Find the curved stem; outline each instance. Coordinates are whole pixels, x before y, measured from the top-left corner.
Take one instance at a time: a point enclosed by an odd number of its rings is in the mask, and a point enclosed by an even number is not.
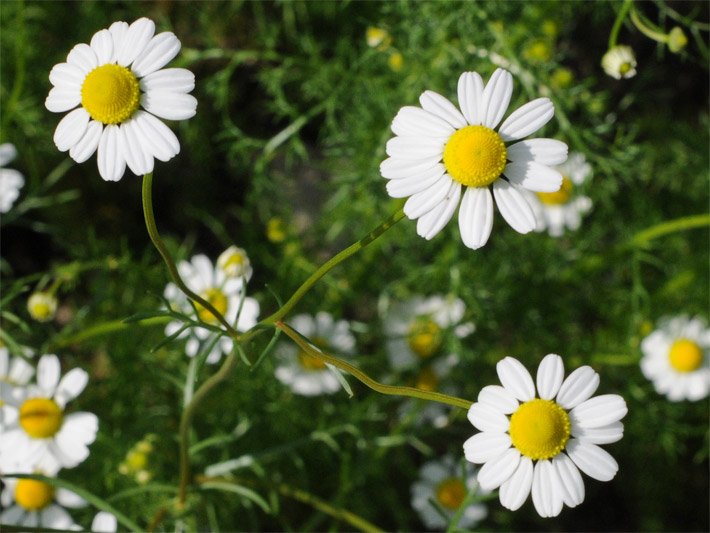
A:
[[[617,43],[618,34],[620,30],[621,26],[633,4],[633,0],[625,0],[617,16],[611,31],[608,45],[609,49],[613,48]]]
[[[632,239],[631,244],[637,246],[643,246],[653,239],[672,233],[706,226],[710,226],[710,214],[700,214],[680,218],[660,223],[644,230],[636,234]]]
[[[639,13],[635,9],[631,9],[630,18],[635,27],[645,35],[655,41],[665,43],[668,41],[668,35],[658,31],[643,21]]]
[[[473,402],[459,398],[435,392],[421,390],[413,387],[391,386],[380,383],[371,378],[365,373],[356,367],[342,360],[315,349],[295,330],[281,321],[276,321],[275,326],[282,330],[288,336],[307,354],[334,366],[349,373],[368,387],[382,394],[389,395],[410,397],[432,401],[466,409],[470,407]]]
[[[185,284],[181,278],[174,262],[158,231],[155,221],[152,204],[152,172],[143,176],[142,199],[146,227],[152,242],[162,257],[167,267],[173,281],[186,296],[211,313],[227,330],[230,336],[236,339],[239,335],[237,331],[231,326],[220,312],[216,310],[213,305],[189,289]]]

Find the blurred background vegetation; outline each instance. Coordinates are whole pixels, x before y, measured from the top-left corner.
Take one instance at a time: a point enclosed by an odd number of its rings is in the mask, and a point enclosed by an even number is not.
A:
[[[179,259],[203,252],[213,259],[231,243],[246,248],[255,269],[249,292],[260,301],[263,317],[278,307],[272,293],[285,300],[321,262],[374,227],[400,204],[388,198],[378,170],[394,114],[428,88],[455,99],[457,78],[466,69],[488,76],[503,62],[516,73],[512,108],[540,94],[552,97],[559,112],[545,131],[586,155],[595,172],[585,191],[595,204],[579,230],[556,240],[544,234],[517,235],[496,215],[492,239],[476,253],[463,246],[454,222],[430,243],[417,237],[414,222],[402,221],[382,239],[328,275],[299,305],[298,312],[326,311],[353,322],[358,344],[357,364],[375,376],[390,375],[377,302],[449,293],[461,298],[478,330],[464,340],[448,339],[461,361],[448,378],[472,401],[482,386],[496,382],[495,362],[509,354],[533,368],[548,351],[564,355],[568,369],[591,363],[602,375],[601,393],[621,393],[629,404],[624,440],[607,448],[621,465],[616,479],[604,484],[585,478],[586,502],[553,520],[539,518],[530,502],[513,514],[492,500],[482,530],[708,530],[708,404],[668,403],[638,371],[639,343],[662,315],[708,315],[708,229],[669,234],[641,245],[632,243],[636,233],[667,220],[708,211],[708,3],[644,3],[637,8],[665,29],[679,24],[690,37],[686,49],[675,55],[625,23],[618,40],[635,48],[639,75],[619,82],[605,75],[600,64],[620,2],[163,2],[2,2],[0,42],[1,142],[14,142],[20,155],[10,166],[23,172],[27,182],[13,210],[2,218],[2,231],[3,334],[14,342],[61,355],[63,370],[81,365],[93,378],[74,408],[97,413],[101,431],[87,462],[60,475],[105,498],[145,527],[167,505],[160,529],[182,519],[187,529],[316,530],[352,528],[293,495],[298,490],[361,516],[387,530],[418,530],[424,528],[410,505],[410,488],[422,463],[449,452],[462,456],[462,444],[474,431],[462,410],[454,411],[446,428],[419,427],[396,416],[401,399],[379,396],[353,381],[354,396],[297,397],[275,379],[270,358],[252,372],[243,367],[201,407],[192,440],[204,444],[192,455],[197,475],[226,475],[264,499],[268,512],[251,499],[214,489],[194,493],[184,519],[169,507],[177,477],[177,429],[187,368],[183,345],[175,343],[152,350],[163,338],[162,326],[138,326],[98,335],[94,327],[158,308],[168,275],[144,232],[139,179],[127,171],[120,184],[102,182],[94,158],[82,165],[69,164],[51,141],[59,117],[44,108],[49,72],[71,49],[114,21],[148,17],[180,38],[184,49],[173,64],[196,73],[197,117],[176,125],[182,152],[168,164],[156,164],[154,198],[158,226]],[[58,317],[47,325],[30,321],[25,299],[39,281],[61,277]],[[118,470],[128,451],[149,433],[156,436],[147,464],[153,480],[142,488]],[[383,28],[389,36],[379,47],[367,46],[367,27]],[[88,525],[91,510],[73,514]],[[412,378],[404,373],[394,379],[404,385]],[[216,369],[202,368],[201,380]]]

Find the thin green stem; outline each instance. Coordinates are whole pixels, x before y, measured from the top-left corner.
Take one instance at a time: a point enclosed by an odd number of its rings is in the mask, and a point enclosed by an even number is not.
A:
[[[338,358],[315,349],[295,330],[281,321],[276,321],[275,326],[280,329],[296,343],[307,354],[347,372],[370,388],[382,394],[389,395],[410,397],[432,401],[466,409],[470,407],[473,402],[463,399],[435,392],[427,391],[411,387],[393,386],[383,384],[371,378],[365,373],[356,367]]]
[[[129,323],[122,320],[109,321],[86,328],[73,335],[63,336],[56,339],[50,344],[58,348],[65,347],[73,344],[77,344],[91,338],[121,331],[131,328],[137,325],[143,327],[147,327],[163,325],[173,319],[167,316],[160,316]]]
[[[710,226],[710,214],[700,214],[680,218],[660,223],[644,230],[636,234],[632,239],[631,243],[635,246],[644,246],[650,241],[657,238],[671,233],[708,226]]]
[[[668,35],[653,28],[646,22],[643,21],[641,16],[634,7],[631,11],[630,18],[635,27],[645,35],[651,39],[658,42],[665,43],[668,41]]]
[[[609,37],[609,41],[608,45],[609,49],[610,49],[617,45],[617,41],[619,32],[622,25],[630,9],[632,8],[633,0],[625,0],[617,16],[613,26]]]

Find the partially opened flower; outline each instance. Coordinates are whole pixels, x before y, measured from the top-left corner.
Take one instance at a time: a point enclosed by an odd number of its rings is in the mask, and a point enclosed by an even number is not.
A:
[[[155,33],[155,22],[143,17],[129,25],[125,22],[115,22],[107,29],[100,30],[92,38],[90,44],[79,43],[68,54],[66,62],[54,66],[49,77],[53,87],[44,103],[49,111],[60,113],[70,111],[59,123],[54,135],[54,141],[60,151],[69,151],[69,155],[78,163],[86,161],[98,150],[98,167],[101,177],[108,181],[120,181],[127,165],[134,174],[142,175],[153,171],[154,159],[166,162],[179,153],[180,147],[177,137],[158,117],[169,120],[185,120],[195,115],[197,100],[188,94],[194,87],[194,75],[184,68],[162,68],[180,52],[181,43],[172,32]]]
[[[2,168],[16,157],[17,153],[15,146],[9,143],[0,144],[0,213],[7,213],[19,196],[19,193],[24,184],[24,178],[21,173],[14,169]]]
[[[380,166],[381,174],[388,179],[387,190],[391,197],[408,198],[403,210],[410,219],[417,219],[417,233],[428,240],[434,237],[449,221],[460,204],[458,219],[462,240],[466,246],[475,249],[486,244],[492,230],[494,197],[500,213],[511,227],[520,233],[528,233],[536,227],[535,215],[521,190],[526,189],[536,192],[554,192],[560,188],[562,177],[552,166],[564,162],[567,156],[567,144],[551,139],[521,140],[543,127],[554,115],[553,103],[547,98],[538,98],[520,107],[500,124],[510,102],[513,86],[511,73],[498,68],[485,86],[480,75],[475,72],[463,72],[458,81],[459,109],[444,97],[432,91],[425,91],[420,97],[421,107],[404,106],[393,120],[392,131],[397,135],[388,141],[385,151],[389,157]]]
[[[599,375],[589,365],[578,368],[565,379],[562,357],[550,353],[540,363],[537,374],[537,391],[531,375],[518,360],[508,356],[497,364],[497,370],[502,386],[494,385],[483,387],[468,413],[469,420],[480,431],[464,443],[465,456],[470,462],[483,464],[477,478],[484,490],[500,489],[499,497],[502,505],[512,511],[520,508],[531,492],[534,507],[542,517],[558,516],[564,505],[575,507],[584,501],[585,490],[580,471],[599,481],[611,481],[619,468],[613,457],[598,445],[616,442],[623,437],[623,425],[620,421],[628,411],[622,396],[609,394],[592,397],[599,384]]]
[[[217,258],[217,267],[222,270],[226,277],[230,278],[243,279],[246,283],[250,280],[253,273],[249,257],[244,249],[236,246],[230,246]]]
[[[637,63],[633,49],[629,46],[625,45],[616,45],[605,53],[601,60],[601,64],[605,72],[610,76],[618,80],[623,78],[627,79],[636,75],[636,69]]]
[[[666,396],[672,401],[690,400],[697,401],[707,397],[710,390],[710,359],[707,354],[710,349],[710,330],[702,319],[680,316],[669,319],[662,320],[660,326],[642,341],[641,346],[643,357],[640,364],[643,374],[652,381],[657,392]]]

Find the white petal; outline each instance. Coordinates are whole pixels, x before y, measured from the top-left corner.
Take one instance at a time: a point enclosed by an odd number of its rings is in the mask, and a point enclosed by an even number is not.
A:
[[[510,423],[507,417],[497,409],[487,404],[481,403],[474,403],[469,409],[467,416],[469,421],[478,429],[482,431],[503,433],[508,430]]]
[[[516,186],[498,178],[493,185],[493,193],[496,203],[501,214],[508,224],[517,232],[523,234],[527,233],[535,229],[536,225],[536,220],[533,212],[523,195],[515,188]]]
[[[511,414],[516,411],[519,406],[518,402],[509,390],[499,385],[490,385],[482,388],[478,396],[478,402],[482,402],[494,407],[504,414]]]
[[[406,136],[421,136],[441,138],[447,138],[456,131],[447,121],[436,115],[416,106],[406,106],[401,108],[393,120],[391,127],[392,131],[397,135]]]
[[[63,86],[61,87],[55,87],[51,89],[45,101],[45,107],[52,112],[63,112],[72,109],[81,103],[81,95],[78,88],[67,88]]]
[[[479,109],[482,119],[482,124],[490,128],[495,128],[501,120],[507,109],[511,99],[513,86],[512,75],[507,71],[503,69],[497,69],[493,74],[486,85],[483,92],[481,105]]]
[[[76,144],[82,138],[86,131],[90,118],[87,112],[82,108],[78,108],[66,115],[59,123],[55,131],[53,139],[58,149],[63,152],[68,150]]]
[[[0,146],[0,167],[3,167],[13,160],[17,157],[17,151],[15,146],[11,143],[2,143]]]
[[[90,46],[84,43],[81,43],[74,46],[67,56],[67,63],[80,69],[83,74],[87,74],[99,65],[98,60],[95,53]]]
[[[590,366],[584,366],[577,369],[570,374],[563,383],[557,396],[556,401],[559,405],[565,409],[571,409],[591,397],[596,390],[599,384],[599,376]]]
[[[459,203],[461,195],[461,185],[455,181],[451,180],[450,188],[445,199],[430,211],[420,217],[417,223],[417,234],[429,241],[439,233],[450,220]]]
[[[572,508],[582,503],[585,496],[585,487],[580,473],[569,457],[565,453],[560,453],[552,459],[552,464],[557,472],[560,483],[563,501],[568,507]]]
[[[438,156],[443,157],[444,143],[441,139],[430,137],[394,137],[386,143],[386,153],[391,157],[414,160]]]
[[[536,510],[541,517],[553,517],[559,515],[563,506],[563,501],[561,488],[558,480],[556,471],[549,460],[543,460],[537,462],[534,468],[532,487],[532,499]]]
[[[422,108],[431,113],[443,119],[456,129],[461,128],[467,125],[466,120],[456,107],[447,99],[441,95],[433,91],[428,91],[423,92],[419,99]]]
[[[82,163],[90,158],[95,152],[99,143],[103,129],[103,125],[97,121],[91,120],[89,123],[85,132],[81,139],[71,148],[69,153],[73,160],[78,163]]]
[[[58,505],[54,504],[51,504],[36,512],[39,516],[38,526],[39,525],[44,528],[66,530],[70,528],[78,528],[71,517],[67,511]]]
[[[487,187],[479,188],[471,187],[467,187],[462,199],[461,206],[459,213],[459,228],[462,240],[465,245],[472,249],[477,249],[486,244],[492,230],[493,220],[493,200],[490,191]]]
[[[531,460],[527,457],[522,457],[518,466],[515,472],[506,482],[501,485],[499,496],[501,504],[506,508],[512,511],[518,510],[523,504],[530,493],[533,479],[533,465]]]
[[[553,354],[548,354],[541,362],[538,368],[536,379],[538,393],[540,398],[550,400],[554,398],[557,394],[563,381],[564,375],[564,368],[562,359],[559,355]]]
[[[52,354],[42,355],[38,363],[37,370],[37,383],[44,393],[52,396],[59,382],[60,374],[60,362],[56,355]]]
[[[98,65],[106,64],[111,62],[113,55],[113,37],[111,33],[108,29],[103,29],[93,35],[90,45],[97,57]]]
[[[97,161],[99,172],[102,178],[107,181],[119,181],[124,174],[126,163],[121,150],[119,127],[116,125],[109,125],[104,128],[99,144]]]
[[[386,188],[389,195],[394,198],[402,198],[410,196],[423,190],[429,187],[434,183],[441,178],[445,171],[444,164],[439,164],[420,173],[414,174],[406,178],[400,179],[395,179],[388,181]]]
[[[117,530],[117,520],[114,515],[105,511],[100,511],[93,519],[91,527],[91,531],[95,533],[115,533]]]
[[[161,121],[149,113],[138,109],[133,117],[136,127],[140,130],[141,136],[147,143],[153,156],[159,160],[165,162],[171,159],[180,152],[180,145],[177,138],[170,128]]]
[[[512,182],[534,192],[555,192],[559,190],[562,184],[562,176],[559,172],[552,168],[532,161],[526,162],[513,162],[506,165],[503,174]]]
[[[432,168],[442,161],[440,156],[430,157],[430,158],[414,160],[405,160],[397,158],[389,158],[383,161],[380,165],[380,172],[386,179],[402,179],[427,170]]]
[[[507,433],[491,432],[481,432],[469,438],[465,442],[463,447],[466,459],[474,463],[485,463],[503,454],[507,449],[511,447],[511,441],[510,437]]]
[[[515,396],[519,400],[525,402],[533,399],[535,395],[535,390],[532,378],[526,368],[516,359],[512,357],[507,357],[497,363],[496,368],[498,376],[503,386]]]
[[[523,138],[533,133],[544,126],[554,115],[554,107],[551,101],[547,97],[542,97],[527,103],[516,110],[506,119],[499,129],[498,132],[502,139],[507,142]]]
[[[119,65],[127,66],[137,58],[143,51],[154,35],[155,25],[153,21],[144,17],[137,20],[131,24],[125,34],[120,48],[116,54],[116,60]]]
[[[67,402],[77,397],[84,389],[88,381],[88,373],[82,369],[78,368],[74,368],[65,375],[64,375],[59,383],[54,396],[54,399],[60,407],[64,407]]]
[[[609,481],[614,478],[618,470],[618,465],[614,458],[599,446],[573,438],[568,441],[566,448],[567,453],[578,468],[583,472],[594,479],[601,481]]]
[[[134,174],[140,176],[152,172],[154,160],[148,149],[147,143],[145,142],[136,126],[135,120],[131,119],[121,124],[120,128],[121,142],[124,157],[128,166]]]
[[[182,120],[190,118],[196,114],[197,100],[191,95],[176,92],[158,91],[151,91],[142,95],[141,100],[141,105],[149,112],[162,118],[169,120]]]
[[[61,63],[54,66],[50,72],[49,79],[54,86],[69,90],[73,90],[78,93],[86,75],[79,67],[66,63]]]
[[[461,74],[458,83],[458,100],[462,113],[469,124],[474,125],[481,124],[483,118],[479,109],[481,105],[484,86],[481,76],[475,72],[465,72]]]
[[[580,440],[600,445],[613,443],[618,441],[623,437],[624,429],[623,423],[619,421],[600,427],[590,428],[582,428],[577,425],[575,421],[571,421],[571,434]]]
[[[520,453],[514,448],[510,448],[497,458],[484,464],[479,471],[477,479],[481,488],[485,491],[491,491],[497,488],[510,478],[517,469],[521,459]]]
[[[117,61],[118,53],[122,48],[129,26],[126,22],[122,21],[116,21],[109,27],[109,31],[113,39],[113,51],[111,59],[112,63]]]
[[[621,396],[614,394],[605,394],[589,399],[578,405],[569,412],[570,419],[577,426],[581,428],[592,428],[604,426],[620,420],[627,414],[628,410],[625,401]]]
[[[58,488],[55,493],[56,502],[65,507],[74,508],[78,508],[87,507],[87,502],[82,497],[75,493],[67,489],[62,488]]]
[[[451,179],[446,173],[427,189],[411,196],[404,205],[404,213],[412,220],[418,218],[431,210],[446,198],[451,187]]]
[[[152,73],[160,69],[173,59],[180,52],[181,44],[177,37],[171,32],[162,32],[152,38],[143,51],[135,60],[130,68],[138,77],[142,77]]]
[[[545,165],[559,165],[566,161],[568,153],[568,146],[563,142],[557,140],[544,138],[538,138],[518,142],[507,147],[507,156],[510,161],[517,162],[522,162],[533,161]]]
[[[156,91],[166,91],[180,93],[189,93],[195,88],[195,78],[192,72],[183,68],[170,68],[151,73],[140,80],[140,87],[143,92]]]

